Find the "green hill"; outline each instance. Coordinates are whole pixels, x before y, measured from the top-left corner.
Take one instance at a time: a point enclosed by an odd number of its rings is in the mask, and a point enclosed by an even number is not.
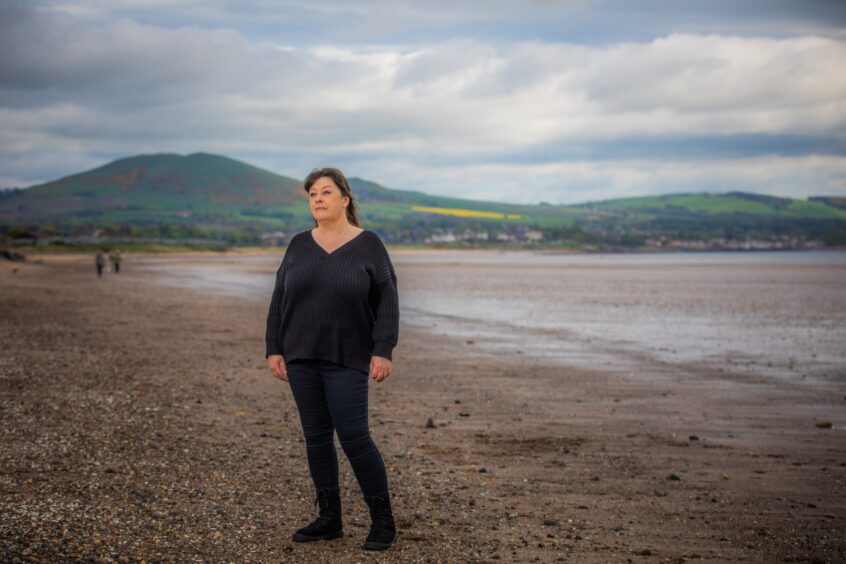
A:
[[[32,187],[0,202],[0,222],[14,222],[19,223],[53,221],[71,218],[114,221],[161,221],[193,218],[193,220],[223,219],[245,207],[261,209],[267,206],[282,206],[296,204],[302,191],[300,181],[280,176],[229,158],[201,153],[184,156],[169,154],[143,155],[118,160],[96,169]]]

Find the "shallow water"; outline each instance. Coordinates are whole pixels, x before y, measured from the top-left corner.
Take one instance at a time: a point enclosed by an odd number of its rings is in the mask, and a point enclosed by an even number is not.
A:
[[[402,321],[430,331],[469,340],[468,353],[541,356],[563,364],[629,371],[643,363],[695,364],[714,369],[793,379],[799,383],[825,382],[843,387],[846,375],[846,252],[750,252],[584,255],[523,252],[473,251],[392,251],[399,282]],[[280,257],[144,258],[140,266],[156,273],[163,284],[206,289],[268,302]]]

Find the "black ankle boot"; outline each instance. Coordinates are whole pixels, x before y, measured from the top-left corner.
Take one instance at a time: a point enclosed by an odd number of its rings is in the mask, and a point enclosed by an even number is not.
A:
[[[335,539],[343,536],[341,512],[340,489],[335,489],[326,488],[318,490],[315,503],[319,506],[320,513],[316,520],[310,524],[296,531],[293,535],[293,540],[299,542]]]
[[[388,548],[396,541],[397,535],[396,527],[392,513],[389,492],[379,496],[365,496],[365,500],[369,508],[372,522],[370,532],[363,546],[364,549],[373,550],[383,550]]]

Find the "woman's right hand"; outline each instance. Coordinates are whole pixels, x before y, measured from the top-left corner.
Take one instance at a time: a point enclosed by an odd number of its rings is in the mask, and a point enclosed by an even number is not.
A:
[[[271,374],[275,377],[286,382],[288,381],[286,364],[283,356],[279,355],[270,355],[267,359]]]

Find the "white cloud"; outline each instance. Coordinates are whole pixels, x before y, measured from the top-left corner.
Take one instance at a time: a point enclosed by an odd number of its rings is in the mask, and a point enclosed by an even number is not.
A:
[[[760,162],[772,165],[771,193],[844,193],[842,159],[846,148],[846,78],[839,68],[846,59],[846,41],[820,37],[768,38],[676,33],[648,41],[595,46],[537,41],[504,43],[459,39],[408,45],[343,45],[326,41],[316,32],[314,45],[297,47],[250,39],[236,30],[156,26],[126,19],[108,20],[104,3],[54,4],[51,12],[18,9],[0,31],[0,49],[11,55],[0,59],[0,162],[7,178],[39,181],[74,172],[85,154],[104,159],[144,152],[218,152],[301,177],[307,171],[288,168],[341,161],[355,173],[394,187],[506,200],[571,202],[625,194],[713,186],[766,191]],[[721,139],[730,144],[733,136],[766,135],[775,139],[758,156],[708,149]],[[790,158],[767,155],[780,138],[808,138],[800,154]],[[709,138],[692,164],[690,152],[672,152],[673,139]],[[627,160],[615,152],[627,145],[642,148]],[[650,160],[646,146],[664,139],[663,148]],[[137,1],[124,9],[157,9],[155,3]]]

